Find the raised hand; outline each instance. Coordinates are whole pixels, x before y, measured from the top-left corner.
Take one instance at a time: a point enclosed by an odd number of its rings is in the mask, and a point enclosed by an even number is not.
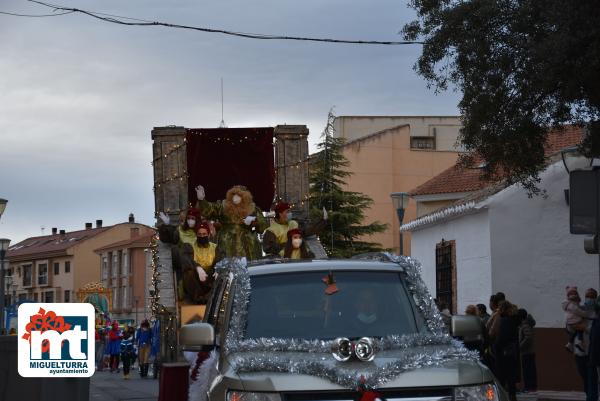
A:
[[[160,220],[165,224],[168,225],[170,224],[170,217],[163,212],[160,212],[159,215]]]
[[[197,195],[197,199],[200,200],[200,201],[205,199],[205,191],[203,186],[202,185],[198,185],[195,189]]]
[[[243,221],[247,226],[251,225],[256,219],[256,217],[254,216],[247,216]]]

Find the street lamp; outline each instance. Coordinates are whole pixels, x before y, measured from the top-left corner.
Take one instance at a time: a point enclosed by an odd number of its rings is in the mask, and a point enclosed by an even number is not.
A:
[[[12,305],[13,301],[10,294],[10,290],[12,286],[13,282],[13,278],[12,275],[7,275],[5,278],[6,283],[5,297],[6,295],[7,302],[5,302],[8,306]]]
[[[399,221],[401,227],[404,217],[405,211],[408,205],[409,199],[409,194],[405,192],[395,192],[390,194],[392,201],[393,205],[396,210]],[[400,245],[399,249],[400,251],[400,255],[404,255],[403,246],[403,234],[400,230]]]
[[[0,217],[1,217],[5,209],[8,202],[6,199],[4,199],[0,198]]]
[[[564,167],[568,174],[572,171],[583,168],[593,166],[594,162],[594,158],[589,158],[581,154],[577,146],[572,146],[561,150],[561,155]]]
[[[10,239],[1,238],[0,241],[0,334],[4,334],[4,330],[5,326],[4,323],[5,295],[5,287],[4,280],[5,276],[4,263],[5,257],[10,243]]]

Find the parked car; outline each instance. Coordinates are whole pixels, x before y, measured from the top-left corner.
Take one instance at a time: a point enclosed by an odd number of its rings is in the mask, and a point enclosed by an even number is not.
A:
[[[508,399],[488,369],[478,361],[477,355],[450,336],[420,276],[417,262],[409,258],[369,255],[363,259],[341,260],[320,260],[277,263],[270,261],[244,267],[238,262],[220,269],[203,322],[182,326],[179,343],[186,351],[199,351],[189,399],[290,401],[313,400],[405,399],[427,401],[459,399],[470,401],[504,401]],[[450,327],[455,337],[474,338],[481,334],[478,318],[470,316],[454,316]]]

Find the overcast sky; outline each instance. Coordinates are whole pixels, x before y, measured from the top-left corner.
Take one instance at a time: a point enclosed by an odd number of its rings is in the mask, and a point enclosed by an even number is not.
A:
[[[419,46],[365,46],[276,41],[263,41],[158,27],[125,27],[74,14],[49,18],[23,18],[0,15],[0,197],[10,200],[0,223],[0,235],[16,242],[55,227],[69,231],[84,228],[84,223],[103,218],[105,225],[126,221],[131,211],[141,223],[153,225],[151,127],[174,124],[189,127],[217,127],[221,119],[220,78],[224,77],[225,121],[229,127],[272,126],[279,124],[308,124],[311,143],[313,147],[325,123],[328,110],[333,106],[337,115],[456,115],[457,94],[436,95],[412,69],[420,50]],[[53,0],[57,4],[152,20],[249,32],[375,40],[402,40],[398,32],[414,15],[404,1],[346,0],[305,0],[301,1],[233,0],[206,1],[194,0],[109,0],[97,1]],[[0,11],[44,14],[52,11],[24,0],[1,0]]]

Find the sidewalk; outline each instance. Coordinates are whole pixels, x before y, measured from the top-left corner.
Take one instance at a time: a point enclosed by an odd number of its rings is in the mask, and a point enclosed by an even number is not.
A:
[[[90,384],[90,401],[127,401],[131,400],[140,401],[157,401],[158,395],[158,381],[151,378],[141,379],[136,369],[130,373],[130,380],[124,380],[122,373],[111,373],[107,371],[97,372],[91,377]]]
[[[520,401],[585,401],[585,393],[581,392],[570,392],[548,391],[539,391],[535,393],[518,394],[516,398]]]

